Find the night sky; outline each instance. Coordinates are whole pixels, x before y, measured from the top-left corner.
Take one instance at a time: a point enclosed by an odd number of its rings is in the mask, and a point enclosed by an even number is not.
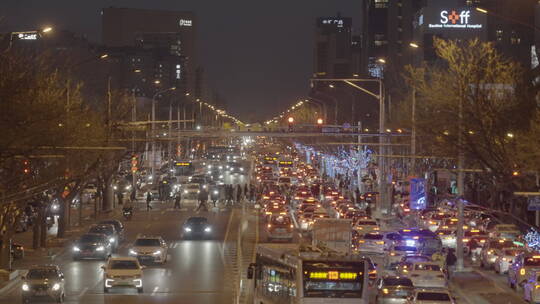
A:
[[[228,101],[230,111],[241,119],[248,121],[261,120],[275,115],[297,99],[306,96],[313,67],[313,46],[315,18],[322,16],[334,16],[339,11],[346,17],[353,17],[354,28],[358,29],[362,0],[186,0],[182,1],[166,0],[127,0],[121,1],[91,0],[0,0],[0,32],[31,29],[48,25],[87,35],[91,41],[101,42],[101,8],[110,6],[172,10],[186,10],[195,12],[199,21],[197,43],[200,64],[205,68],[209,86],[218,90]]]

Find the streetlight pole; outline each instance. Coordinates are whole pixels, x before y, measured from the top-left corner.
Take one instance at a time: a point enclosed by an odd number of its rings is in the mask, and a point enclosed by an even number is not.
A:
[[[152,147],[151,166],[151,170],[153,182],[154,184],[155,176],[155,126],[155,122],[156,118],[155,115],[156,97],[159,95],[168,91],[176,90],[175,86],[167,89],[161,90],[155,93],[152,98],[152,114],[151,112],[152,118],[151,130],[152,142]]]
[[[384,152],[386,151],[384,143],[385,143],[386,139],[384,135],[385,129],[385,121],[386,113],[384,90],[384,85],[381,78],[375,79],[360,79],[356,78],[348,79],[340,78],[332,79],[314,78],[310,81],[337,82],[344,82],[353,87],[375,98],[379,101],[379,138],[380,150],[379,162],[380,172],[378,175],[378,181],[381,204],[380,205],[382,210],[390,208],[390,201],[387,199],[388,195],[388,190],[386,184],[386,161]],[[358,82],[378,83],[378,94],[371,91],[357,84]]]
[[[412,157],[411,162],[411,170],[413,174],[413,176],[416,172],[415,168],[416,158],[416,90],[413,86],[412,93],[412,118],[411,116],[412,122],[411,143],[411,153]]]

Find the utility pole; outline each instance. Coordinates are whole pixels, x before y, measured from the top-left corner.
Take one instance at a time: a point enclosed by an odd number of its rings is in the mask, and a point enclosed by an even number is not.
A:
[[[463,104],[461,100],[459,104],[458,122],[459,126],[458,127],[459,131],[458,138],[458,147],[459,151],[458,160],[458,172],[457,179],[458,197],[457,201],[458,213],[457,241],[456,251],[457,261],[456,269],[458,272],[463,271],[464,267],[463,260],[463,241],[464,233],[463,229],[464,223],[463,205],[464,195],[464,154],[462,150],[463,116]]]
[[[413,176],[416,174],[416,170],[415,166],[416,160],[416,90],[413,86],[412,97],[412,122],[411,143],[411,156],[412,154],[411,163],[411,172]]]
[[[360,192],[360,193],[364,193],[364,189],[362,181],[362,170],[359,166],[357,169],[357,185]],[[360,145],[362,141],[360,134],[357,137],[357,141],[359,145],[357,147],[359,155],[363,152],[364,148]],[[358,121],[357,124],[357,132],[360,133],[362,129],[362,125],[361,121]]]

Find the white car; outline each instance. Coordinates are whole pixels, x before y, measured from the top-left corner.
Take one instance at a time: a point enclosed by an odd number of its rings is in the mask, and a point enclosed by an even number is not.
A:
[[[353,229],[357,231],[360,234],[364,234],[377,231],[381,231],[379,226],[375,220],[361,219],[359,219],[354,225]]]
[[[183,188],[182,195],[187,199],[197,199],[200,192],[200,185],[198,184],[192,183],[190,184],[186,184]]]
[[[388,255],[385,256],[385,266],[389,269],[395,269],[403,257],[407,255],[417,255],[418,251],[417,247],[410,246],[392,245],[389,251]]]
[[[408,304],[454,304],[456,303],[454,299],[450,293],[447,289],[417,289],[412,297],[408,299]]]
[[[455,231],[450,229],[442,229],[444,230],[439,230],[436,232],[439,237],[441,240],[443,247],[456,249],[457,245],[457,240]]]
[[[385,243],[383,234],[375,233],[367,233],[360,237],[358,241],[358,251],[365,252],[383,254],[385,253]]]
[[[446,277],[439,264],[432,262],[417,262],[412,265],[411,269],[409,269],[408,274],[409,277],[412,281],[415,288],[447,288],[447,282]]]
[[[157,236],[141,236],[143,235],[137,237],[130,250],[129,251],[129,255],[137,258],[141,262],[151,262],[164,264],[167,261],[168,247],[166,243],[161,237]]]
[[[138,293],[143,293],[143,272],[144,266],[141,266],[136,257],[115,257],[109,259],[107,263],[102,268],[104,271],[104,292],[108,293],[111,288],[118,287],[132,287],[137,289]]]
[[[521,253],[526,251],[524,250],[526,249],[516,248],[503,248],[497,257],[493,265],[495,272],[501,274],[505,274],[507,273],[510,266],[513,262],[516,256]]]

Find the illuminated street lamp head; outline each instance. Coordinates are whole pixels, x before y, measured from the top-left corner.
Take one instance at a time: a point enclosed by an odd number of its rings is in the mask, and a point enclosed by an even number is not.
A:
[[[336,87],[332,84],[330,84],[329,86],[330,88],[334,88]]]
[[[108,57],[110,55],[106,54],[102,54],[100,57],[100,59],[104,59]]]
[[[187,92],[186,91],[185,96],[190,96],[190,94],[191,93]]]
[[[289,123],[294,123],[294,118],[293,117],[289,117],[288,120]]]
[[[419,48],[419,45],[417,43],[413,42],[409,43],[409,46],[413,48]]]
[[[51,32],[53,30],[52,27],[44,27],[46,28],[42,29],[42,32],[45,33]]]
[[[387,61],[383,58],[379,58],[378,60],[377,58],[377,62],[382,63],[380,64],[385,64],[386,62]]]
[[[161,83],[160,80],[156,80],[155,79],[154,84],[160,84]]]
[[[134,72],[137,73],[141,73],[141,70],[139,69],[135,69]]]
[[[322,118],[318,118],[317,120],[317,124],[320,125],[324,124],[323,123],[323,119]]]
[[[477,11],[484,14],[488,14],[488,11],[487,10],[482,8],[476,7],[476,11]]]
[[[172,87],[169,89],[173,90],[176,90],[176,87]]]
[[[201,130],[201,126],[197,125],[196,128],[196,130]]]

